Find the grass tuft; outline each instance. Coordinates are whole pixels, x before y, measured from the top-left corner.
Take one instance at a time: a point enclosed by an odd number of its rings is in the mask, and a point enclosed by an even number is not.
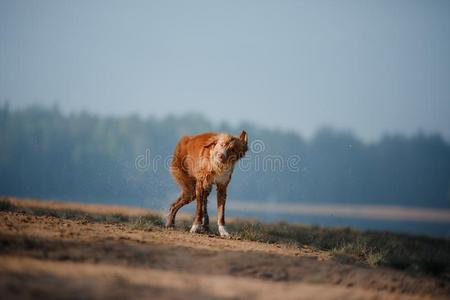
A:
[[[0,211],[11,211],[13,208],[13,206],[9,200],[5,197],[0,197]]]
[[[160,216],[152,214],[147,214],[149,215],[135,217],[130,220],[129,225],[131,229],[141,230],[148,231],[152,231],[156,229],[160,229],[164,226],[164,221]]]

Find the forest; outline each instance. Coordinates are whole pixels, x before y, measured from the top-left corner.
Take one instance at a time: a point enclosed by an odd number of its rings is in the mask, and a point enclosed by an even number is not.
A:
[[[412,136],[386,134],[378,141],[366,143],[349,131],[339,130],[328,127],[318,130],[312,138],[305,139],[298,132],[265,128],[247,123],[232,126],[227,123],[215,123],[201,115],[189,114],[161,118],[132,115],[124,117],[112,116],[98,116],[88,112],[64,113],[57,107],[33,106],[14,110],[4,104],[0,109],[0,194],[30,197],[68,199],[89,202],[107,202],[158,208],[164,207],[177,195],[178,189],[171,178],[168,168],[170,157],[177,141],[181,136],[206,131],[223,131],[238,135],[243,128],[249,133],[250,150],[244,160],[237,166],[230,186],[229,198],[248,201],[277,202],[376,204],[450,208],[450,144],[438,134],[426,134],[419,132]]]

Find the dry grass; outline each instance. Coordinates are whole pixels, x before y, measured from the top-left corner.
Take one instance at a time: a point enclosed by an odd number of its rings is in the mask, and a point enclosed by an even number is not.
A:
[[[230,230],[236,239],[283,244],[292,247],[301,247],[306,246],[313,247],[330,252],[338,261],[345,263],[354,263],[371,267],[384,266],[407,271],[413,273],[423,273],[432,275],[444,281],[450,281],[450,240],[429,237],[370,231],[363,232],[346,228],[329,228],[283,223],[267,224],[256,221],[240,219],[233,219],[228,225]],[[0,197],[0,211],[12,211],[41,216],[52,216],[66,219],[119,224],[125,224],[133,229],[149,231],[162,229],[164,221],[161,215],[157,213],[148,213],[142,215],[115,213],[97,213],[74,209],[51,208],[17,205],[6,197]],[[190,221],[182,218],[178,222],[178,227],[186,231],[190,226]],[[211,225],[211,231],[217,235],[217,226]]]
[[[240,237],[244,239],[274,243],[281,243],[294,244],[298,246],[306,245],[329,251],[340,261],[363,264],[374,267],[380,265],[408,271],[425,273],[440,277],[446,280],[450,280],[450,240],[423,236],[416,236],[387,232],[367,231],[363,232],[346,228],[330,228],[283,223],[267,224],[258,222],[238,221],[231,224],[233,232],[238,232]]]

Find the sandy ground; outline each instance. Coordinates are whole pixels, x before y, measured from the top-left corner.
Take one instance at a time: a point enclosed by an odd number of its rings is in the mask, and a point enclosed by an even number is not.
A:
[[[111,224],[76,221],[47,216],[35,216],[24,213],[1,211],[0,216],[0,294],[2,299],[186,299],[382,299],[450,299],[448,286],[431,277],[410,275],[404,272],[386,268],[373,268],[336,262],[328,252],[308,247],[296,247],[220,238],[213,235],[191,234],[182,230],[165,230],[156,228],[151,231],[134,230],[123,224]],[[92,212],[138,214],[144,211],[117,207],[71,204],[71,209],[81,209]],[[38,202],[44,206],[58,205],[68,208],[67,204]],[[29,202],[20,201],[21,205],[33,205],[33,201]]]

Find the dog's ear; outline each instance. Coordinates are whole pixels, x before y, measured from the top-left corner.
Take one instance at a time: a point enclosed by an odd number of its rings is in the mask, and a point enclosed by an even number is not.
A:
[[[238,159],[242,158],[244,156],[248,149],[248,137],[247,133],[243,130],[240,135],[239,138],[241,145],[238,156]]]
[[[241,133],[239,138],[243,143],[247,145],[248,141],[248,136],[246,132],[246,131],[243,130]]]
[[[212,137],[208,139],[203,146],[205,148],[206,148],[216,145],[217,141],[217,137]]]

